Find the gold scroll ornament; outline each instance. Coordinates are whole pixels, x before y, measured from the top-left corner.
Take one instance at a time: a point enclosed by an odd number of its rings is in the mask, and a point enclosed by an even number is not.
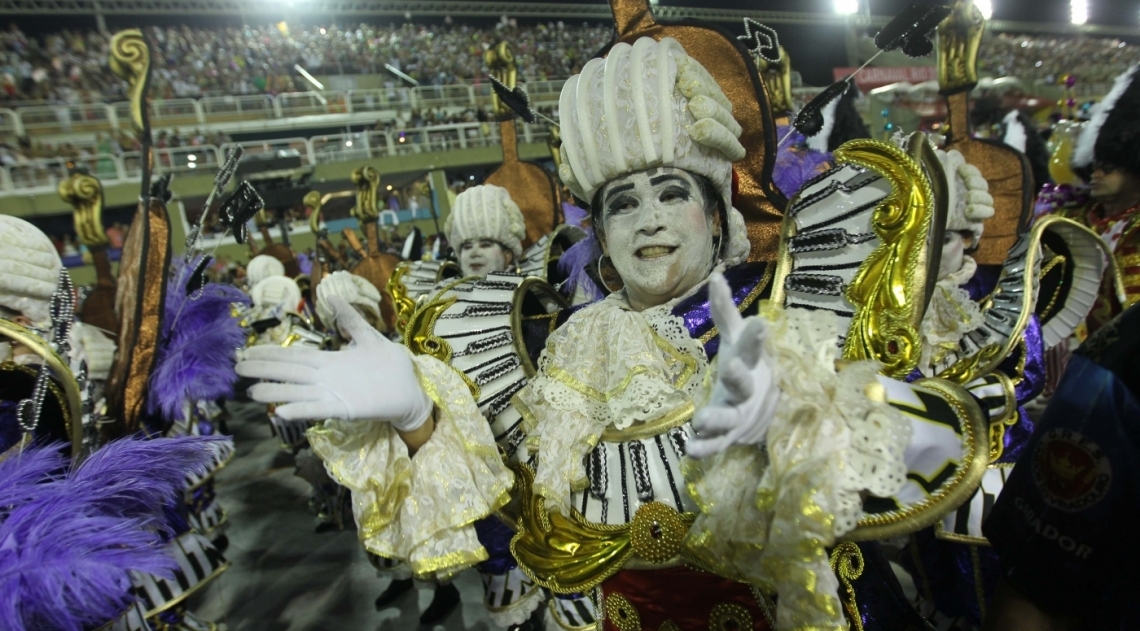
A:
[[[526,227],[526,238],[523,245],[528,247],[553,230],[561,221],[562,186],[557,178],[540,165],[522,161],[519,155],[516,122],[513,112],[499,101],[496,95],[494,102],[496,116],[499,120],[499,127],[503,156],[503,163],[485,179],[484,183],[506,188],[522,213]],[[517,87],[518,70],[513,52],[508,42],[503,41],[485,52],[484,60],[493,76],[510,89]]]
[[[977,82],[976,61],[985,22],[972,0],[955,0],[952,12],[938,28],[938,61],[940,92],[946,96],[949,119],[949,131],[945,148],[958,150],[969,163],[977,167],[989,184],[989,192],[994,200],[995,215],[985,222],[985,231],[973,257],[981,265],[1001,265],[1018,237],[1029,225],[1035,188],[1027,157],[1003,143],[975,139],[970,136],[969,94]]]
[[[844,296],[856,308],[843,350],[844,359],[855,361],[873,359],[883,364],[883,374],[895,377],[906,376],[917,365],[921,352],[921,341],[918,330],[923,316],[926,292],[927,236],[935,206],[933,189],[917,162],[900,149],[887,143],[866,139],[847,142],[833,153],[837,164],[850,164],[872,170],[890,182],[892,191],[873,212],[872,227],[883,243],[862,263]]]
[[[365,234],[365,243],[361,244],[350,230],[345,231],[345,237],[362,256],[362,260],[350,272],[367,280],[381,293],[380,307],[382,326],[376,327],[383,332],[391,331],[396,325],[397,315],[395,306],[387,289],[391,275],[400,262],[399,258],[382,250],[379,235],[379,225],[378,190],[380,183],[380,174],[373,166],[366,165],[352,171],[352,180],[357,188],[357,202],[352,211],[352,216],[356,218]]]
[[[118,320],[114,311],[115,281],[107,251],[109,243],[103,228],[102,217],[103,193],[100,180],[85,173],[75,172],[58,185],[58,193],[63,200],[73,207],[75,229],[81,243],[88,248],[96,274],[96,286],[83,302],[78,316],[81,321],[113,333],[118,332]]]
[[[141,31],[137,29],[128,29],[114,34],[111,44],[110,68],[115,75],[129,83],[128,94],[130,105],[130,115],[132,126],[137,138],[142,139],[149,131],[149,124],[143,111],[146,106],[145,96],[149,86],[150,68],[150,51]]]
[[[785,121],[794,113],[795,109],[792,93],[791,66],[790,57],[784,47],[779,46],[780,61],[774,64],[760,57],[754,56],[753,59],[764,81],[774,118]]]
[[[738,190],[733,205],[743,214],[752,248],[749,260],[754,261],[775,261],[779,250],[781,220],[787,201],[772,182],[772,171],[776,155],[775,127],[766,87],[750,54],[743,49],[736,40],[717,27],[694,20],[673,24],[656,23],[648,0],[610,0],[616,27],[615,40],[633,44],[638,38],[647,36],[659,41],[665,37],[672,37],[680,43],[688,55],[699,62],[715,79],[733,106],[732,115],[744,129],[739,141],[748,151],[747,155],[733,166],[738,179]]]

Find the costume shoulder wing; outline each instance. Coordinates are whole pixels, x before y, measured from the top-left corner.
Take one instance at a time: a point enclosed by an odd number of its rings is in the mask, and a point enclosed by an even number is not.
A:
[[[506,273],[492,273],[485,279],[463,279],[444,284],[434,296],[422,302],[411,318],[403,341],[415,354],[428,354],[448,364],[459,373],[469,388],[480,410],[489,421],[496,441],[511,456],[526,457],[520,453],[525,435],[521,426],[521,417],[511,404],[511,399],[535,373],[531,345],[545,342],[545,335],[539,343],[529,339],[529,324],[536,322],[551,329],[556,325],[558,313],[569,305],[552,286],[541,279]]]

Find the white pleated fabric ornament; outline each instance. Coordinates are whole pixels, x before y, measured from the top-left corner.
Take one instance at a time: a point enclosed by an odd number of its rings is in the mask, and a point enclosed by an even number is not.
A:
[[[355,307],[364,309],[371,313],[375,319],[380,315],[380,306],[381,296],[379,291],[366,279],[346,271],[337,271],[322,279],[317,286],[316,309],[321,322],[326,326],[331,327],[335,324],[335,314],[328,301],[331,296],[339,296]]]
[[[666,37],[659,42],[645,36],[631,45],[622,42],[613,46],[605,59],[593,59],[564,85],[560,98],[561,161],[559,176],[575,196],[589,204],[602,186],[617,177],[659,166],[674,167],[709,178],[727,206],[730,241],[725,258],[730,265],[745,261],[750,249],[743,217],[731,204],[732,163],[745,157],[745,150],[738,139],[743,130],[732,114],[732,105],[708,71],[688,55],[676,40]]]
[[[486,184],[469,188],[458,195],[445,224],[445,229],[450,245],[457,250],[467,240],[490,239],[499,243],[513,253],[516,261],[521,257],[523,250],[522,242],[526,235],[525,221],[518,206],[511,198],[508,189],[494,185]]]
[[[62,264],[60,257],[51,240],[39,229],[25,220],[10,215],[0,215],[0,305],[27,317],[38,327],[47,328],[51,323],[49,307],[50,300],[57,287]]]
[[[246,272],[250,287],[254,286],[266,278],[273,276],[285,276],[285,270],[284,265],[277,259],[268,255],[258,255],[251,259],[246,267]]]
[[[302,297],[301,290],[294,280],[282,275],[266,277],[253,286],[250,292],[251,298],[255,306],[260,309],[269,309],[280,306],[287,312],[295,314]]]

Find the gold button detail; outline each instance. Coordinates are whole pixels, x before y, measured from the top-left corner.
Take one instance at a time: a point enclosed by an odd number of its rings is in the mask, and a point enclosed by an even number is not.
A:
[[[682,543],[688,529],[686,524],[675,510],[659,502],[652,502],[642,506],[636,513],[630,525],[630,537],[633,550],[639,557],[652,563],[663,563],[672,559],[680,553]]]
[[[750,612],[743,606],[733,603],[720,603],[713,607],[710,613],[709,626],[710,631],[746,631],[753,628],[753,622]]]
[[[606,596],[604,606],[606,618],[610,620],[620,631],[642,631],[639,614],[634,606],[621,594],[614,593]]]

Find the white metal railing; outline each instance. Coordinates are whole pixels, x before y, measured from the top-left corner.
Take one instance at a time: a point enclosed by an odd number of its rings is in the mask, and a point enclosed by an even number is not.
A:
[[[240,145],[246,157],[299,155],[303,165],[316,165],[377,158],[499,146],[501,142],[498,124],[463,123],[387,131],[375,131],[304,138],[299,137],[225,144],[220,147],[212,145],[154,149],[156,173],[175,173],[190,174],[200,171],[213,175],[229,148]],[[76,158],[36,159],[0,168],[0,195],[50,193],[67,177],[70,167],[79,166],[100,179],[105,186],[137,181],[142,172],[142,155],[135,150],[117,155],[102,153]],[[520,121],[518,125],[519,142],[546,142],[550,134],[547,126],[526,124]]]
[[[156,127],[192,127],[238,121],[267,121],[300,117],[377,112],[388,112],[393,116],[416,109],[435,108],[462,108],[491,105],[492,91],[488,81],[477,84],[455,84],[406,88],[388,88],[336,91],[282,93],[278,95],[205,96],[200,98],[157,99],[149,102],[151,123]],[[26,133],[51,134],[115,131],[130,126],[130,105],[126,102],[115,103],[51,104],[32,105],[0,110],[0,132],[21,135]],[[549,105],[556,103],[565,80],[542,80],[523,84],[534,102]]]

